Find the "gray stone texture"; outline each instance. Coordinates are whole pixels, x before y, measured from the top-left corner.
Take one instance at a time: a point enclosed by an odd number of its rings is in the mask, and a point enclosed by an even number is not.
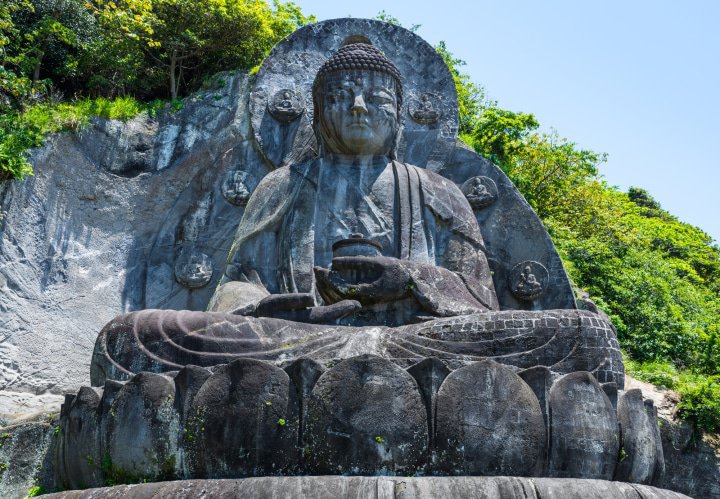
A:
[[[360,356],[342,362],[322,375],[315,384],[309,401],[305,434],[308,470],[315,474],[414,474],[426,464],[429,448],[427,412],[417,383],[410,374],[388,360],[372,356]]]
[[[107,426],[102,434],[99,431],[98,461],[87,463],[93,467],[96,474],[102,468],[107,478],[115,474],[127,476],[126,480],[137,480],[160,481],[174,478],[178,451],[178,440],[180,432],[180,418],[174,406],[176,389],[172,378],[152,373],[141,373],[135,376],[118,391],[111,404],[109,412],[103,415]],[[103,463],[110,456],[111,464]],[[69,430],[64,434],[71,435]],[[74,475],[68,474],[68,479]]]
[[[59,483],[75,487],[104,483],[179,478],[233,478],[279,474],[434,474],[536,476],[560,475],[567,478],[611,478],[618,460],[619,436],[616,411],[591,373],[577,372],[558,378],[543,366],[522,370],[486,359],[453,368],[437,358],[426,358],[406,369],[391,360],[371,355],[361,355],[323,366],[309,358],[295,359],[282,369],[268,361],[244,358],[208,369],[192,365],[163,375],[145,372],[130,376],[129,381],[106,380],[104,388],[82,388],[77,396],[68,396],[60,421]],[[663,475],[657,453],[660,435],[653,432],[654,413],[640,399],[639,403],[619,405],[625,420],[646,422],[642,426],[626,424],[625,435],[627,463],[641,462],[646,453],[652,453],[651,474],[618,472],[627,481],[649,483]]]
[[[0,497],[10,499],[19,499],[25,497],[28,490],[32,487],[43,484],[52,483],[54,479],[54,459],[57,448],[57,414],[50,418],[44,416],[41,421],[23,423],[0,428]]]
[[[437,394],[446,377],[451,371],[444,362],[434,357],[423,360],[409,367],[407,370],[413,377],[416,381],[421,392],[426,409],[429,428],[429,440],[431,449],[434,449],[435,429],[435,417],[437,405]],[[437,459],[433,455],[432,459],[433,463]]]
[[[456,370],[449,374],[442,385],[437,396],[435,441],[438,453],[438,466],[446,473],[464,475],[485,475],[530,476],[537,472],[545,451],[546,431],[541,409],[537,398],[529,386],[509,368],[492,361],[483,361]]]
[[[541,411],[543,417],[546,439],[543,446],[541,458],[538,460],[536,468],[533,472],[533,476],[545,476],[547,473],[550,430],[549,424],[550,412],[549,404],[550,392],[553,382],[558,376],[553,374],[548,368],[539,366],[520,371],[518,374],[533,391],[538,401]]]
[[[100,467],[102,456],[100,449],[102,448],[99,416],[97,409],[100,404],[100,397],[99,390],[83,386],[75,396],[67,395],[60,417],[61,421],[57,461],[58,484],[65,488],[77,488],[96,487],[103,484],[103,479]]]
[[[346,358],[364,354],[374,354],[392,360],[402,367],[408,367],[430,356],[439,358],[453,369],[488,358],[521,369],[544,366],[559,374],[588,370],[601,382],[624,383],[624,370],[619,346],[611,325],[592,312],[573,310],[505,311],[446,318],[394,328],[384,327],[351,327],[293,323],[283,320],[212,313],[146,310],[117,317],[99,334],[94,353],[91,374],[92,385],[99,386],[107,379],[127,379],[132,373],[144,370],[159,372],[176,370],[186,364],[209,366],[229,362],[235,358],[247,357],[281,363],[307,356],[325,367]]]
[[[614,480],[647,484],[652,483],[659,463],[663,463],[662,449],[657,438],[657,418],[653,417],[654,413],[646,409],[640,389],[632,389],[623,393],[619,400],[617,408],[621,439],[621,455],[615,471]]]
[[[647,486],[595,480],[499,477],[429,477],[421,478],[308,476],[304,477],[268,477],[239,480],[196,480],[120,486],[108,488],[61,492],[46,497],[54,499],[110,499],[130,497],[141,499],[174,499],[204,497],[231,498],[268,498],[289,497],[323,499],[347,498],[370,499],[402,499],[448,497],[470,497],[485,499],[680,499],[688,496]]]
[[[657,477],[653,485],[666,489],[679,491],[695,498],[720,498],[720,454],[717,449],[717,445],[696,432],[688,422],[675,422],[660,418],[660,431],[662,438],[662,449],[664,460],[665,473]]]
[[[560,477],[612,479],[618,457],[620,442],[617,415],[608,398],[594,377],[586,372],[576,372],[566,375],[557,381],[550,390],[549,408],[550,420],[549,477]]]
[[[219,368],[202,386],[195,397],[184,428],[184,439],[189,476],[218,478],[267,475],[286,473],[297,468],[298,414],[297,400],[288,376],[283,370],[264,362],[248,359],[240,359]]]
[[[223,178],[239,168],[247,172],[252,189],[268,170],[254,147],[246,105],[250,79],[240,74],[219,75],[217,87],[184,100],[184,108],[176,113],[166,112],[154,119],[141,115],[125,123],[94,118],[90,127],[77,134],[64,133],[48,137],[45,145],[30,156],[36,174],[22,182],[3,182],[0,186],[0,315],[4,333],[0,338],[0,399],[5,399],[5,391],[61,394],[85,384],[94,341],[104,325],[121,311],[154,307],[204,309],[222,272],[216,271],[208,285],[190,290],[176,281],[173,269],[182,249],[191,246],[212,258],[215,269],[222,269],[243,209],[228,202],[220,195]]]

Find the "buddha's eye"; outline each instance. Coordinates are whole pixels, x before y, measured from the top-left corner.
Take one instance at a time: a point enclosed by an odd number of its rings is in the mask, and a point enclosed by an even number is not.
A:
[[[333,102],[343,101],[347,100],[351,98],[350,92],[347,89],[339,88],[332,90],[329,94],[330,100]]]
[[[367,97],[368,101],[376,105],[383,105],[395,103],[394,102],[393,98],[385,92],[374,92]]]

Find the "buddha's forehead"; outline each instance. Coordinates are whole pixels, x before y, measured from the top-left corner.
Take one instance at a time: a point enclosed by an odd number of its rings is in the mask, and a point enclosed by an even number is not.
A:
[[[396,82],[394,77],[384,72],[369,70],[343,70],[333,72],[327,75],[325,80],[327,88],[333,88],[338,86],[349,87],[377,88],[381,88],[396,94]]]

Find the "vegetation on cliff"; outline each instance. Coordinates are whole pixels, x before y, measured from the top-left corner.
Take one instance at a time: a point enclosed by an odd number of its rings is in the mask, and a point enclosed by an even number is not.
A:
[[[597,306],[611,317],[627,359],[628,372],[642,380],[678,390],[682,396],[679,408],[683,416],[692,420],[702,429],[720,431],[720,250],[709,235],[671,215],[644,189],[632,187],[626,193],[606,184],[599,171],[599,165],[606,160],[606,155],[581,148],[555,131],[543,132],[533,114],[504,110],[486,96],[484,90],[460,72],[463,61],[454,58],[444,45],[438,47],[454,75],[461,104],[461,138],[479,153],[499,165],[513,181],[538,214],[551,234],[574,284],[588,293]]]
[[[626,355],[629,373],[641,379],[678,390],[682,395],[681,412],[706,430],[720,430],[720,250],[706,233],[671,216],[641,187],[622,192],[606,183],[598,170],[607,155],[582,148],[552,130],[543,132],[533,114],[504,110],[461,71],[463,63],[442,43],[436,48],[451,68],[459,94],[462,139],[482,155],[497,163],[512,179],[549,229],[574,283],[611,317]],[[254,0],[5,0],[0,7],[0,177],[21,179],[33,172],[26,159],[29,149],[40,145],[48,132],[80,129],[91,115],[124,119],[143,111],[154,113],[168,101],[198,89],[219,70],[254,68],[276,42],[315,18],[305,16],[295,4]],[[397,23],[392,17],[382,12],[380,19]]]
[[[111,109],[134,107],[139,111],[146,107],[137,101],[150,102],[156,99],[173,99],[197,89],[220,70],[235,69],[248,70],[257,65],[278,41],[315,18],[304,16],[297,5],[276,1],[272,6],[263,0],[4,0],[0,8],[0,177],[21,179],[33,172],[25,157],[28,150],[41,144],[46,133],[62,130],[77,130],[91,115],[112,116]],[[129,112],[119,111],[120,117],[127,116]]]

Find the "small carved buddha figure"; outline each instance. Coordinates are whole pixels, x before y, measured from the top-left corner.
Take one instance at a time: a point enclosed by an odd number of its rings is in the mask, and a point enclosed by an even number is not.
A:
[[[419,123],[428,124],[434,123],[439,118],[439,113],[435,108],[429,95],[424,94],[417,103],[415,108],[412,112],[413,119]]]
[[[486,186],[484,185],[480,179],[476,179],[473,188],[472,192],[472,196],[480,197],[484,197],[490,195],[488,191]]]
[[[228,187],[224,194],[227,199],[234,204],[239,205],[245,205],[250,197],[251,194],[245,183],[245,174],[242,172],[235,172],[227,186]]]
[[[536,293],[540,290],[542,286],[537,280],[535,276],[531,271],[530,266],[525,266],[522,273],[520,277],[520,281],[517,286],[518,291],[523,293],[532,294]]]
[[[287,91],[284,91],[282,95],[282,99],[279,105],[279,107],[287,109],[293,109],[294,107],[292,101],[292,96],[290,92],[286,90]]]

